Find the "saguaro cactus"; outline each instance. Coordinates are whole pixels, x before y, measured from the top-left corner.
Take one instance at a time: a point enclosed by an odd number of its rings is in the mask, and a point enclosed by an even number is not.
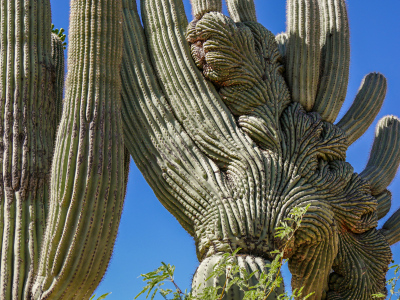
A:
[[[117,0],[71,1],[71,27],[68,64],[69,68],[66,85],[65,99],[62,104],[63,77],[64,73],[62,43],[51,31],[50,0],[12,0],[0,2],[0,15],[1,57],[0,61],[1,121],[1,175],[0,248],[1,252],[0,299],[88,299],[100,281],[110,258],[119,223],[126,183],[123,138],[120,109],[120,67],[122,56],[122,2]],[[60,120],[61,106],[65,109]]]
[[[263,268],[274,256],[271,252],[281,247],[285,241],[274,238],[274,230],[294,207],[310,205],[292,245],[285,255],[289,260],[293,288],[304,287],[303,294],[314,292],[313,299],[370,299],[372,293],[385,292],[385,276],[391,257],[390,245],[399,240],[398,212],[378,231],[377,220],[386,215],[390,206],[390,192],[386,190],[397,170],[400,160],[400,120],[393,116],[384,117],[378,124],[375,141],[367,167],[361,174],[354,173],[353,168],[345,161],[347,148],[367,130],[379,111],[386,94],[386,80],[380,73],[371,73],[365,77],[353,105],[343,119],[334,124],[347,92],[350,53],[347,11],[344,0],[287,0],[287,32],[275,36],[257,22],[253,0],[226,0],[230,17],[221,14],[222,3],[218,0],[192,0],[194,20],[188,24],[181,0],[141,0],[142,24],[134,0],[124,0],[124,51],[122,67],[122,114],[126,145],[139,168],[161,202],[194,238],[200,265],[194,277],[193,286],[219,285],[221,281],[204,282],[212,270],[209,265],[219,261],[220,254],[242,248],[239,260],[251,271]],[[242,295],[235,287],[224,299],[241,299]]]
[[[386,188],[394,177],[400,162],[400,121],[391,115],[379,121],[369,163],[360,175],[345,160],[347,147],[362,135],[376,116],[385,97],[386,79],[375,72],[366,76],[353,105],[341,121],[333,125],[346,94],[349,65],[349,28],[344,0],[288,0],[288,31],[276,37],[257,22],[253,0],[226,0],[231,18],[221,14],[221,0],[192,0],[194,20],[188,24],[181,0],[141,0],[142,23],[134,0],[72,0],[68,69],[64,101],[62,43],[51,31],[50,0],[8,0],[0,3],[1,146],[0,261],[0,299],[88,299],[103,276],[112,252],[123,204],[129,159],[125,145],[160,201],[195,239],[200,265],[194,277],[194,285],[219,285],[218,281],[204,282],[211,270],[210,265],[220,260],[220,254],[243,248],[237,261],[250,270],[262,270],[275,257],[271,252],[286,242],[275,238],[275,229],[294,207],[310,205],[291,247],[285,252],[293,276],[292,287],[303,287],[304,295],[314,291],[314,299],[370,299],[372,293],[385,292],[385,276],[391,257],[390,246],[400,240],[400,211],[396,212],[380,230],[376,229],[378,219],[387,215],[392,197]],[[225,299],[241,299],[241,293],[235,286]],[[283,292],[277,289],[271,298]]]

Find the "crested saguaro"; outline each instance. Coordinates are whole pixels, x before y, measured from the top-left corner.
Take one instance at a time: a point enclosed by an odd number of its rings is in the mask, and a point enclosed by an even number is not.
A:
[[[342,120],[334,124],[347,92],[350,56],[347,10],[344,0],[287,0],[287,31],[276,36],[257,22],[255,6],[252,0],[226,0],[230,17],[221,14],[222,0],[191,0],[194,20],[188,23],[181,0],[141,0],[141,20],[134,1],[124,0],[124,50],[122,68],[122,115],[125,137],[125,144],[137,165],[161,202],[194,238],[200,264],[193,279],[193,287],[222,286],[225,282],[217,279],[206,281],[222,254],[241,248],[237,261],[250,272],[264,269],[274,258],[273,251],[281,248],[286,242],[275,237],[275,229],[288,215],[292,208],[310,206],[286,254],[292,276],[292,288],[303,288],[303,296],[313,292],[312,299],[370,299],[373,293],[386,293],[385,277],[392,255],[389,247],[400,239],[399,211],[381,229],[377,229],[377,221],[386,215],[390,208],[391,194],[386,189],[396,173],[400,160],[400,120],[393,116],[387,116],[379,122],[368,166],[361,174],[356,174],[346,159],[347,148],[365,132],[378,114],[386,94],[387,81],[380,73],[371,73],[364,78],[354,103]],[[223,299],[240,300],[244,293],[234,286]],[[269,298],[274,300],[283,290],[276,290]]]
[[[303,288],[303,296],[313,292],[312,299],[366,300],[376,293],[386,293],[385,278],[392,255],[389,247],[400,240],[400,210],[395,213],[379,230],[376,223],[390,210],[391,193],[386,189],[395,176],[400,160],[400,119],[390,115],[379,121],[369,161],[364,171],[357,175],[346,159],[346,151],[372,124],[384,101],[387,85],[385,76],[373,72],[364,78],[353,104],[341,120],[335,122],[347,92],[350,58],[349,27],[345,0],[287,0],[287,31],[276,36],[257,22],[254,0],[226,0],[230,17],[222,14],[222,0],[191,0],[194,20],[187,22],[182,0],[140,0],[141,18],[135,0],[71,0],[71,11],[68,54],[68,71],[64,88],[64,47],[59,35],[52,33],[50,0],[1,0],[0,5],[0,162],[2,166],[0,184],[0,299],[89,299],[106,271],[119,225],[131,155],[160,201],[194,239],[200,264],[193,279],[193,288],[224,285],[217,279],[206,281],[223,254],[242,248],[235,260],[250,271],[264,270],[287,241],[275,237],[275,230],[293,208],[310,206],[285,253],[292,276],[292,288]],[[224,300],[241,300],[243,291],[234,285]],[[285,291],[283,287],[274,291],[268,299],[274,299]]]

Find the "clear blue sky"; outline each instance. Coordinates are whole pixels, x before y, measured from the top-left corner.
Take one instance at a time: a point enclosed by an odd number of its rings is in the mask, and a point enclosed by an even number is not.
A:
[[[113,256],[107,272],[96,292],[98,295],[108,292],[113,292],[107,299],[112,300],[133,299],[144,285],[138,275],[154,270],[162,261],[176,266],[176,280],[182,289],[189,288],[192,276],[198,264],[195,253],[194,241],[180,226],[176,220],[167,212],[157,200],[133,162],[131,162],[127,195],[118,236]],[[346,112],[353,100],[364,75],[373,71],[381,72],[387,77],[389,86],[386,100],[377,120],[385,115],[391,114],[400,116],[400,5],[400,1],[353,0],[348,2],[351,34],[351,60],[350,81],[347,98],[338,119]],[[259,22],[276,34],[285,30],[285,0],[255,0]],[[356,172],[361,172],[366,164],[372,143],[376,120],[365,135],[350,147],[347,160],[352,164]],[[53,22],[57,28],[62,27],[68,30],[69,10],[69,0],[52,0]],[[392,209],[388,216],[400,207],[400,178],[398,175],[389,188],[393,194]],[[392,248],[394,259],[400,265],[400,243]],[[189,0],[183,0],[190,20],[191,14]],[[290,285],[290,279],[287,271],[284,271],[286,286]]]

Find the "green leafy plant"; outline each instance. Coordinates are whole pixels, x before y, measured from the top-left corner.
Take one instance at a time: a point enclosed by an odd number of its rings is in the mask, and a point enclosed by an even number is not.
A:
[[[102,295],[98,298],[95,300],[102,300],[106,298],[107,296],[111,294],[111,292],[107,293]],[[96,296],[96,294],[94,294],[94,296],[93,294],[89,300],[94,300]]]
[[[254,271],[250,273],[244,268],[239,266],[236,257],[239,256],[240,247],[231,253],[224,253],[218,263],[214,265],[213,270],[209,275],[206,281],[225,276],[225,278],[223,286],[210,286],[206,287],[200,292],[201,285],[193,287],[191,292],[183,291],[179,288],[174,279],[175,266],[162,262],[162,265],[154,271],[141,275],[146,285],[142,290],[135,298],[136,299],[141,295],[146,293],[146,299],[150,297],[151,300],[159,293],[165,300],[188,300],[192,299],[213,300],[221,300],[230,288],[231,289],[235,284],[244,294],[243,300],[266,300],[275,289],[280,287],[283,281],[281,274],[281,266],[286,263],[284,256],[288,246],[294,238],[295,234],[301,223],[303,217],[310,205],[304,207],[296,207],[291,210],[289,217],[284,219],[280,226],[275,229],[275,237],[285,241],[283,247],[270,253],[276,257],[270,264],[266,265],[266,269],[262,272]],[[298,299],[302,296],[303,288],[293,290],[292,295],[283,294],[278,296],[278,299],[283,300]],[[175,290],[162,288],[167,281],[174,285]],[[257,284],[253,285],[249,284],[251,278],[259,274]],[[314,293],[311,293],[300,299],[307,299]]]
[[[388,268],[390,269],[394,269],[394,277],[388,280],[386,283],[390,288],[389,292],[390,292],[388,300],[391,300],[393,296],[399,296],[400,294],[400,288],[396,290],[396,285],[398,281],[400,278],[400,265],[396,264],[393,265]],[[378,294],[374,294],[371,296],[375,299],[379,299],[384,298],[387,296],[381,293],[376,293]],[[400,299],[400,297],[396,298],[399,299]]]

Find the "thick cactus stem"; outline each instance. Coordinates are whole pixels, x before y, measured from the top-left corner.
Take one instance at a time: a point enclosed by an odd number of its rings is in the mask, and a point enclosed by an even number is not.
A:
[[[317,95],[316,101],[312,110],[320,113],[323,119],[329,122],[334,122],[346,97],[349,76],[350,56],[350,39],[348,18],[345,0],[320,0],[321,22],[322,27],[321,32],[321,45],[322,49],[320,82]]]
[[[352,105],[349,110],[337,125],[345,131],[349,145],[350,145],[363,135],[366,130],[367,130],[374,120],[379,112],[386,95],[387,85],[386,79],[382,74],[376,73],[369,73],[363,80],[356,97]]]
[[[120,29],[122,18],[122,3],[118,0],[109,0],[91,1],[91,6],[84,0],[72,0],[71,7],[69,57],[63,117],[58,130],[52,167],[50,209],[42,251],[39,271],[33,292],[35,299],[88,299],[100,281],[106,270],[112,251],[120,219],[125,189],[124,149],[120,113],[120,68],[122,56],[122,34]],[[86,20],[86,26],[82,26],[82,20]]]
[[[368,163],[364,171],[360,175],[370,183],[372,195],[377,195],[383,192],[395,177],[400,161],[400,121],[397,117],[391,116],[387,116],[382,119],[379,122],[376,129],[375,138]]]
[[[63,106],[63,100],[64,82],[65,66],[64,59],[65,61],[64,54],[64,43],[56,33],[52,33],[52,55],[53,61],[55,68],[55,73],[56,79],[54,87],[55,93],[56,117],[56,124],[58,125],[61,118]]]
[[[229,13],[233,21],[238,22],[246,22],[250,21],[253,22],[257,22],[256,12],[254,2],[253,0],[227,0],[227,4]]]
[[[285,59],[286,67],[286,77],[291,93],[293,101],[301,103],[304,108],[309,111],[313,108],[316,98],[320,76],[320,58],[321,60],[320,33],[321,29],[320,16],[319,1],[315,0],[287,0],[287,35]]]
[[[51,17],[49,0],[32,1],[28,0],[9,0],[0,2],[0,25],[1,50],[0,57],[0,111],[1,158],[0,217],[0,250],[1,256],[0,267],[0,299],[27,299],[33,280],[38,268],[40,247],[43,238],[48,206],[48,195],[50,170],[56,126],[53,87],[54,70],[51,57]]]
[[[215,266],[223,260],[223,256],[220,254],[216,254],[202,261],[196,271],[192,283],[192,288],[195,292],[194,297],[200,294],[208,287],[218,287],[222,288],[225,284],[226,278],[226,274],[230,272],[230,267],[227,266],[225,273],[218,277],[213,277],[207,280],[213,271]],[[247,273],[257,272],[252,276],[248,282],[249,286],[254,286],[257,284],[262,272],[268,273],[268,266],[272,262],[262,258],[249,255],[237,255],[237,256],[230,258],[231,262],[237,264],[241,268],[246,269]],[[224,300],[243,299],[244,293],[237,285],[233,285],[230,289],[224,291],[224,296],[220,299]],[[281,286],[275,289],[265,300],[270,300],[277,299],[277,296],[284,293],[284,287],[282,283]],[[243,274],[236,274],[236,276],[243,277]]]
[[[209,12],[214,11],[220,12],[222,9],[222,0],[191,0],[192,8],[192,12],[195,19],[200,19],[204,14]]]

